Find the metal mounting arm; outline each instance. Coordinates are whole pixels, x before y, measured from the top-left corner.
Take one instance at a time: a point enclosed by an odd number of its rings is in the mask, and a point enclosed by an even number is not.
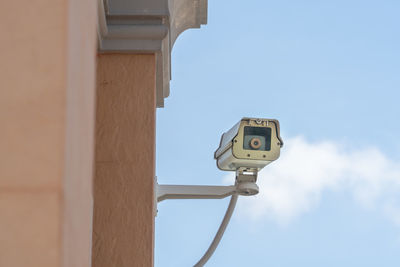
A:
[[[259,191],[259,189],[255,182],[238,182],[234,185],[230,186],[201,186],[197,185],[193,186],[185,185],[156,185],[156,191],[157,203],[167,199],[220,199],[236,194],[248,196],[257,194]]]
[[[236,194],[247,196],[258,194],[259,190],[258,186],[256,185],[257,175],[257,171],[241,168],[236,171],[236,181],[235,185],[229,186],[185,185],[160,185],[156,182],[156,193],[157,203],[167,199],[220,199]]]
[[[166,199],[221,199],[233,195],[236,191],[236,186],[202,186],[178,185],[157,185],[157,202],[160,202]]]
[[[227,186],[211,186],[189,185],[158,185],[157,181],[155,181],[155,193],[156,201],[160,202],[167,199],[221,199],[232,195],[227,211],[221,224],[212,242],[204,255],[194,267],[203,267],[205,264],[212,255],[217,247],[223,235],[231,217],[239,195],[248,196],[258,194],[259,189],[256,183],[258,170],[256,169],[240,168],[236,170],[236,180],[235,185]]]

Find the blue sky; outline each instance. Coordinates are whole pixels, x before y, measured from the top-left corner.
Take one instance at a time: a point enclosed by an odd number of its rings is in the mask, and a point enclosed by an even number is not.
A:
[[[243,117],[277,118],[281,122],[282,137],[286,143],[281,152],[281,158],[264,169],[259,178],[260,195],[251,199],[239,198],[237,209],[219,246],[207,266],[342,266],[400,266],[400,119],[400,1],[223,1],[209,0],[208,24],[200,29],[186,31],[176,41],[172,55],[171,96],[165,100],[165,108],[157,110],[157,175],[160,184],[227,184],[230,174],[217,170],[213,155],[222,134]],[[170,200],[159,203],[156,221],[155,260],[157,267],[192,266],[205,252],[221,221],[229,200]]]

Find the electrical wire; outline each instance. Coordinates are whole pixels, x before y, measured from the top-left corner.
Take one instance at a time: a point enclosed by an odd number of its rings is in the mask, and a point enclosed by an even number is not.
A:
[[[208,249],[201,259],[193,266],[195,267],[202,267],[204,266],[215,251],[223,235],[230,220],[234,210],[237,202],[238,196],[237,194],[233,194],[230,200],[230,202],[224,217],[218,230],[213,240]]]

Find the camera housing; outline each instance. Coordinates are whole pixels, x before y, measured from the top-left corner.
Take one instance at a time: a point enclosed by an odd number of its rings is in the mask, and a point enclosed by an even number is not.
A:
[[[274,119],[247,118],[243,118],[228,131],[222,135],[219,147],[215,152],[214,157],[216,159],[218,168],[225,171],[235,171],[241,168],[251,169],[258,171],[273,161],[279,158],[280,154],[280,149],[283,145],[283,142],[280,136],[280,130],[279,121]]]

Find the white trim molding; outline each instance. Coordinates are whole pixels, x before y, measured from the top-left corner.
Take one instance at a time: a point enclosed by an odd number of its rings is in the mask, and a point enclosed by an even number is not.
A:
[[[170,63],[171,50],[175,41],[180,34],[187,29],[194,28],[198,28],[207,23],[207,0],[98,0],[98,13],[99,18],[98,22],[99,50],[100,53],[128,53],[133,54],[156,53],[156,81],[157,107],[164,107],[164,98],[169,97],[169,82],[171,78]]]

